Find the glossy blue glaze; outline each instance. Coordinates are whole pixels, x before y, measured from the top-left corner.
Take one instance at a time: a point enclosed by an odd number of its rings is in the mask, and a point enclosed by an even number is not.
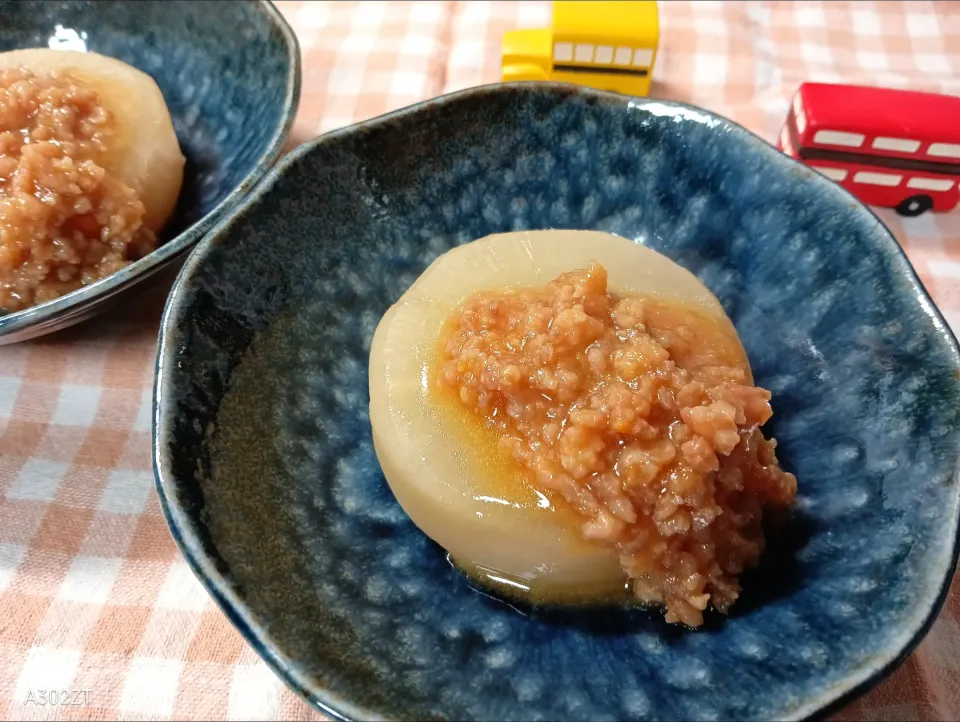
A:
[[[152,76],[164,94],[187,165],[178,208],[161,237],[161,246],[150,255],[106,279],[54,301],[0,317],[0,344],[26,339],[69,326],[93,315],[110,299],[180,257],[259,182],[281,152],[298,105],[300,88],[300,52],[294,35],[272,3],[244,0],[226,3],[179,0],[146,3],[115,0],[0,2],[0,52],[27,47],[54,47],[95,52],[125,61]]]
[[[517,84],[464,91],[319,138],[286,158],[234,217],[219,225],[190,258],[167,304],[159,350],[154,446],[158,488],[171,530],[192,567],[241,632],[288,684],[320,708],[347,718],[581,720],[795,719],[832,711],[890,672],[922,637],[940,606],[958,553],[958,346],[892,237],[871,213],[836,186],[728,121],[690,107],[544,84]],[[437,255],[458,244],[496,232],[553,227],[609,230],[651,246],[696,273],[720,298],[744,340],[759,384],[773,391],[780,461],[800,478],[796,513],[784,535],[771,543],[760,569],[743,577],[744,593],[728,619],[713,615],[698,632],[665,626],[659,614],[625,610],[518,610],[473,590],[397,507],[380,471],[370,438],[366,368],[371,336],[382,314]]]

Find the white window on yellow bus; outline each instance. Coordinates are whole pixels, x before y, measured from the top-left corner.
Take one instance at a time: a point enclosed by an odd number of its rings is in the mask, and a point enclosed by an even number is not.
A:
[[[594,68],[601,73],[606,66],[627,67],[635,69],[641,73],[649,73],[654,57],[654,50],[647,48],[615,47],[608,45],[593,46],[593,44],[585,43],[557,42],[554,46],[553,58],[555,71],[574,69],[568,64],[574,64],[578,67]]]

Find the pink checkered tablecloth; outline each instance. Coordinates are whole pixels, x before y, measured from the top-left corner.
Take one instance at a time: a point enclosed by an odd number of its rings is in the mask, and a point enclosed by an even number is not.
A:
[[[241,639],[194,579],[167,532],[153,488],[150,454],[151,383],[159,318],[169,278],[138,300],[84,325],[50,337],[0,349],[0,713],[8,719],[323,719],[290,693]],[[773,142],[797,84],[805,80],[844,81],[934,90],[960,95],[960,2],[661,2],[661,43],[651,96],[688,101],[731,117]],[[298,35],[303,55],[303,92],[291,146],[324,132],[434,96],[498,79],[500,38],[507,29],[548,25],[549,2],[279,2],[279,7]],[[960,720],[960,583],[955,582],[949,601],[926,640],[891,679],[838,716],[844,719],[899,720]],[[953,328],[960,331],[960,212],[906,219],[881,211]],[[41,704],[42,690],[74,690],[67,705]]]

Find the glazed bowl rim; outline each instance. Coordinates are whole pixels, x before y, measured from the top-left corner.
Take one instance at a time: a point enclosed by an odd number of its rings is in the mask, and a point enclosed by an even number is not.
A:
[[[100,280],[52,300],[0,316],[0,339],[62,317],[69,317],[69,310],[78,310],[98,299],[104,300],[139,281],[144,280],[193,247],[219,222],[238,210],[239,205],[265,178],[267,173],[276,163],[290,134],[299,104],[302,71],[300,49],[296,35],[284,17],[271,0],[253,0],[252,4],[280,34],[283,39],[290,70],[287,75],[283,103],[282,122],[272,136],[264,151],[260,153],[252,170],[215,206],[202,217],[144,257]]]
[[[226,241],[235,226],[279,184],[285,174],[304,157],[344,136],[389,125],[398,119],[416,115],[435,105],[442,105],[473,96],[481,97],[520,90],[620,101],[624,110],[655,105],[689,117],[691,113],[735,134],[743,142],[759,145],[768,162],[809,172],[822,189],[872,222],[871,231],[880,251],[889,257],[897,274],[902,276],[948,347],[956,369],[960,369],[960,349],[956,337],[927,292],[899,243],[876,214],[843,188],[786,155],[740,124],[703,108],[684,103],[650,98],[635,98],[564,83],[537,81],[522,81],[476,86],[433,98],[312,138],[287,154],[267,174],[263,181],[206,235],[190,255],[174,283],[161,320],[153,397],[152,458],[157,491],[170,532],[192,571],[238,631],[286,685],[300,697],[334,719],[385,719],[322,686],[313,683],[293,659],[286,657],[210,557],[205,554],[193,520],[177,502],[178,481],[172,473],[169,448],[170,424],[176,409],[167,409],[172,390],[166,368],[175,365],[180,332],[178,327],[186,310],[190,287],[214,247]],[[940,576],[935,594],[926,594],[921,603],[914,604],[910,620],[879,655],[843,675],[842,682],[830,685],[794,708],[783,719],[794,720],[830,716],[884,680],[910,655],[927,634],[943,607],[960,553],[960,498],[953,505],[952,547],[938,561]],[[960,477],[960,459],[955,461],[952,477]]]

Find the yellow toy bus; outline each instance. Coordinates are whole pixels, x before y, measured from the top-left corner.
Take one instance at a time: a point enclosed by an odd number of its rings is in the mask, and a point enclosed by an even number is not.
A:
[[[648,95],[658,45],[659,29],[657,5],[655,1],[586,1],[556,0],[553,4],[552,27],[543,29],[522,29],[505,33],[502,45],[502,81],[547,80],[573,83],[635,96]]]

